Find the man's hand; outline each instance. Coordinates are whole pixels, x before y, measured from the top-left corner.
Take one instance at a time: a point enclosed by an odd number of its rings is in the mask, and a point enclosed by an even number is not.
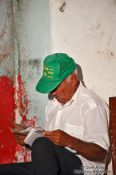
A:
[[[14,128],[10,131],[15,132],[19,132],[27,128],[27,127],[24,126],[16,123],[14,123]]]
[[[24,144],[24,138],[25,140],[26,134],[24,133],[20,133],[20,131],[21,131],[27,128],[19,124],[16,124],[15,122],[14,127],[12,130],[11,128],[11,132],[14,134],[17,144],[19,144],[23,146],[24,146],[25,142]]]
[[[26,136],[21,133],[14,133],[14,134],[17,144],[24,146],[25,145],[24,140]]]
[[[54,144],[65,147],[66,145],[67,147],[67,144],[70,140],[71,138],[72,137],[63,131],[59,129],[58,130],[50,131],[45,131],[45,132],[44,136],[50,139]]]

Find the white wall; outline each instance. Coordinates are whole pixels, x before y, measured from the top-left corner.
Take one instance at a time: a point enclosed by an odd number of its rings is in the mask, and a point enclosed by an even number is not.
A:
[[[51,52],[65,52],[73,57],[77,63],[81,66],[83,73],[84,81],[87,86],[94,91],[108,102],[108,97],[116,95],[116,77],[115,79],[116,71],[116,29],[115,31],[116,25],[116,1],[114,0],[64,0],[49,0],[50,4],[50,11],[51,33]],[[64,9],[63,7],[62,13],[59,9],[65,1]]]

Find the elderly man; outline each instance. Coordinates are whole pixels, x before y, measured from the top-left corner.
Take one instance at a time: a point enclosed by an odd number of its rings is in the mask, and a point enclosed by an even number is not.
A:
[[[43,75],[36,86],[36,90],[41,93],[49,93],[53,97],[48,103],[46,110],[46,115],[45,130],[44,137],[39,138],[35,140],[32,146],[32,163],[20,163],[8,165],[4,165],[0,166],[0,175],[66,175],[75,175],[73,174],[82,175],[93,175],[104,174],[104,170],[107,153],[109,147],[108,128],[108,112],[107,105],[100,98],[85,87],[81,83],[78,78],[78,73],[76,68],[76,64],[73,59],[66,54],[62,53],[58,53],[47,56],[44,61],[43,71]]]

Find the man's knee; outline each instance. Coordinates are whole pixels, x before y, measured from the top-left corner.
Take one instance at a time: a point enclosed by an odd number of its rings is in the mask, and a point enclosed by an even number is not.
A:
[[[34,150],[34,153],[37,149],[39,151],[40,150],[44,150],[50,148],[51,148],[55,145],[47,138],[43,137],[39,138],[37,138],[34,142],[32,146],[32,153]]]

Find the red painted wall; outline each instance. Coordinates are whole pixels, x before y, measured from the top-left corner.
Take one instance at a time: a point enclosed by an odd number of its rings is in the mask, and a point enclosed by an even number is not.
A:
[[[10,128],[12,128],[14,127],[13,124],[15,120],[15,115],[14,111],[15,107],[14,94],[13,81],[9,78],[5,76],[1,76],[0,79],[0,163],[3,163],[16,161],[15,150],[16,152],[16,145],[17,145],[14,137],[10,130]]]
[[[15,118],[15,109],[18,108],[22,119],[21,123],[26,126],[35,126],[36,119],[35,117],[32,119],[31,120],[27,119],[26,115],[28,114],[28,101],[26,93],[23,82],[20,75],[18,77],[19,88],[18,89],[18,101],[17,105],[14,97],[15,97],[16,90],[12,79],[6,76],[0,76],[0,120],[0,162],[1,164],[8,163],[17,162],[30,161],[31,159],[31,155],[30,151],[23,147],[17,144],[14,136],[11,131],[11,130],[14,126]]]

